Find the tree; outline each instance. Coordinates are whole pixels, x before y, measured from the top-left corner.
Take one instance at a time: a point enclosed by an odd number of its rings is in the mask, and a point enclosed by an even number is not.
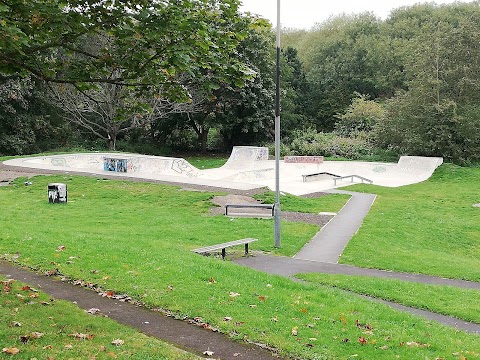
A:
[[[308,80],[311,85],[311,92],[313,99],[311,103],[312,112],[317,130],[330,131],[334,128],[336,114],[343,113],[357,93],[368,95],[372,99],[389,97],[394,94],[399,85],[396,74],[400,72],[398,63],[394,55],[394,49],[391,43],[384,33],[381,20],[368,13],[358,15],[334,17],[319,25],[309,35],[309,47],[303,46],[304,54],[300,56],[304,61]]]
[[[311,85],[307,80],[303,65],[298,56],[297,50],[292,47],[287,47],[282,51],[281,72],[281,87],[282,91],[281,98],[282,122],[281,130],[282,132],[282,138],[290,136],[294,130],[300,127],[307,128],[313,124],[312,119],[313,115],[311,110],[313,106],[313,100],[311,94]]]
[[[399,93],[387,103],[387,115],[384,122],[380,124],[377,130],[379,145],[396,148],[402,153],[430,156],[442,156],[449,160],[461,163],[478,160],[480,156],[477,131],[480,127],[479,109],[480,77],[479,59],[480,55],[477,40],[480,35],[480,10],[475,4],[456,4],[448,6],[437,6],[432,5],[410,8],[395,13],[395,21],[401,21],[402,26],[408,23],[409,32],[398,32],[409,39],[403,44],[406,48],[404,64],[408,87],[407,91]],[[416,24],[418,28],[412,28],[412,24]]]
[[[242,20],[240,29],[245,35],[234,53],[230,54],[231,58],[238,62],[246,65],[251,71],[252,77],[241,86],[219,82],[217,74],[209,69],[205,69],[202,74],[191,78],[186,88],[191,95],[191,101],[179,107],[184,109],[178,119],[177,128],[182,129],[182,124],[187,124],[197,135],[199,147],[202,151],[206,150],[207,139],[209,131],[214,128],[222,135],[225,150],[234,145],[256,143],[269,137],[273,126],[274,72],[275,67],[273,34],[271,30],[271,26],[266,20],[253,17],[245,16]],[[205,84],[211,84],[210,88],[205,88]],[[170,120],[161,121],[165,123]]]
[[[117,136],[158,116],[153,106],[178,102],[192,102],[192,95],[188,91],[190,81],[206,73],[213,74],[200,83],[201,91],[208,95],[221,86],[232,87],[243,86],[244,81],[252,77],[251,70],[235,56],[237,46],[244,36],[243,19],[238,10],[239,0],[187,0],[164,1],[122,0],[113,2],[94,0],[62,2],[58,1],[37,1],[27,2],[12,0],[0,5],[0,11],[5,18],[0,24],[6,31],[6,36],[0,39],[0,72],[29,73],[48,82],[66,85],[56,88],[56,93],[62,100],[59,105],[68,103],[71,119],[100,137],[108,139],[110,148],[114,148]]]
[[[157,94],[162,90],[162,97],[170,99],[185,99],[187,96],[177,75],[184,72],[194,75],[206,68],[218,73],[217,78],[223,81],[241,84],[248,75],[248,69],[241,63],[230,60],[229,55],[234,53],[242,34],[230,26],[240,21],[237,0],[175,0],[171,1],[119,0],[113,1],[91,0],[50,1],[34,0],[30,1],[6,0],[0,6],[2,36],[0,38],[0,73],[32,74],[38,78],[52,82],[75,84],[82,91],[90,84],[109,83],[133,87],[139,93]],[[114,44],[106,44],[95,51],[85,46],[87,38],[99,33],[107,33],[113,40]],[[111,78],[112,68],[122,76]],[[230,24],[225,28],[221,26],[225,24]]]
[[[359,94],[356,98],[352,100],[352,104],[347,109],[345,113],[337,115],[338,120],[335,125],[335,132],[341,136],[354,137],[354,138],[362,134],[369,135],[374,129],[379,121],[382,121],[385,115],[385,111],[382,105],[374,101],[369,100],[367,96]]]
[[[45,100],[45,92],[40,85],[28,77],[22,78],[15,76],[5,77],[0,75],[0,154],[11,155],[27,154],[32,152],[36,152],[48,149],[55,146],[64,145],[69,139],[67,129],[60,124],[59,118],[54,111]]]

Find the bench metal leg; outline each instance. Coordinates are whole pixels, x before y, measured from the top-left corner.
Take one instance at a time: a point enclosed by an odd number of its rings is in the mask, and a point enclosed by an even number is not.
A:
[[[226,255],[226,250],[224,247],[222,250],[222,259],[225,259]]]
[[[248,243],[246,243],[245,246],[245,255],[248,255],[248,251],[249,253],[248,248]]]

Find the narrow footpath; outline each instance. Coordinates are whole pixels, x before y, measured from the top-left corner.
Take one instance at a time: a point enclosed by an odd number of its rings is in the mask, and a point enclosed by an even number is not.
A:
[[[325,192],[335,194],[346,194],[351,196],[350,200],[346,203],[339,213],[314,236],[311,241],[302,248],[294,257],[296,259],[322,262],[327,263],[337,263],[344,249],[350,240],[360,227],[365,217],[368,213],[376,197],[374,194],[367,194],[338,190],[331,190]]]

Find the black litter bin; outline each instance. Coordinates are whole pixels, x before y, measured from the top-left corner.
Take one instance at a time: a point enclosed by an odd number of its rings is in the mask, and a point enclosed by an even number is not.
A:
[[[48,195],[49,203],[66,203],[67,201],[67,188],[66,184],[60,183],[51,183],[49,184],[48,185]]]

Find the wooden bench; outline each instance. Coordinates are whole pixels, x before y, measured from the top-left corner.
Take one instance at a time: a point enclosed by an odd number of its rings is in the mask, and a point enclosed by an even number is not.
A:
[[[228,216],[229,214],[229,209],[234,208],[249,208],[266,209],[271,210],[271,214],[272,218],[274,216],[275,204],[255,204],[251,203],[253,204],[226,204],[225,207],[225,215]],[[234,214],[236,215],[257,216],[262,216],[262,214],[253,214],[247,213],[249,214]]]
[[[192,250],[194,252],[198,254],[204,254],[213,252],[217,250],[222,250],[222,259],[225,259],[226,253],[226,248],[239,245],[245,245],[245,255],[248,255],[248,245],[253,242],[258,241],[258,239],[250,238],[243,238],[245,239],[241,239],[229,242],[213,245],[200,248]]]

